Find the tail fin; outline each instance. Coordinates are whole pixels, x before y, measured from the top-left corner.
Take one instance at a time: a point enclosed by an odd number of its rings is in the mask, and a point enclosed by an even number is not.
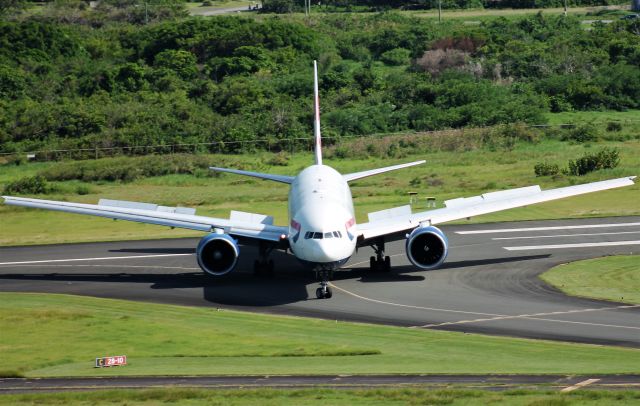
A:
[[[314,111],[315,115],[314,124],[315,154],[315,161],[316,165],[322,165],[322,152],[320,125],[320,114],[319,99],[318,82],[317,61],[314,60]]]

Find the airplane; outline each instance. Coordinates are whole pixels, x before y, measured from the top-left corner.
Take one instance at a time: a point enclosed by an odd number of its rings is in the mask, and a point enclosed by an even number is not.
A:
[[[440,266],[446,259],[449,249],[447,237],[436,225],[446,222],[592,192],[633,185],[635,176],[626,177],[542,191],[538,185],[488,193],[478,196],[446,200],[443,208],[413,213],[410,205],[393,208],[368,214],[368,222],[356,224],[353,202],[349,183],[367,177],[425,163],[424,160],[342,175],[330,166],[323,164],[322,154],[317,64],[314,60],[314,149],[315,163],[305,168],[296,176],[279,175],[224,168],[210,167],[214,171],[253,177],[290,185],[288,200],[288,226],[274,225],[272,216],[235,211],[231,211],[229,220],[195,215],[195,209],[180,207],[166,207],[153,204],[101,199],[97,205],[3,196],[5,204],[88,215],[203,231],[208,233],[199,242],[196,249],[197,263],[207,275],[219,277],[234,271],[240,254],[240,245],[257,245],[259,254],[254,264],[254,272],[258,274],[273,274],[274,264],[268,255],[276,249],[289,251],[301,262],[316,272],[321,285],[315,291],[318,299],[331,299],[332,292],[328,284],[334,271],[342,266],[360,247],[372,247],[375,255],[370,257],[370,270],[387,271],[391,270],[390,257],[385,255],[385,243],[404,239],[406,254],[412,264],[421,270],[431,270]]]

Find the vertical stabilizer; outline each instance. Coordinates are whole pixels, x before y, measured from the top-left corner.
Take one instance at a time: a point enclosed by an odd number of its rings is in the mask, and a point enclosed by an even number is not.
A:
[[[315,161],[316,165],[322,165],[322,146],[321,142],[320,121],[319,91],[318,90],[318,80],[317,61],[314,60],[314,131],[315,149],[314,147],[315,155]]]

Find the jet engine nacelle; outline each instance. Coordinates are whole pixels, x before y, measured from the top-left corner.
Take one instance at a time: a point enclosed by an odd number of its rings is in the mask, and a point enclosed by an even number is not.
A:
[[[207,273],[214,276],[221,276],[230,272],[235,268],[239,254],[239,248],[236,241],[230,236],[226,234],[222,234],[212,233],[202,238],[199,243],[196,250],[197,260],[201,269]]]
[[[408,236],[406,242],[406,251],[408,258],[412,264],[421,269],[428,270],[436,268],[442,264],[446,258],[448,253],[448,241],[444,233],[436,227],[429,226],[427,227],[419,227],[413,230]]]

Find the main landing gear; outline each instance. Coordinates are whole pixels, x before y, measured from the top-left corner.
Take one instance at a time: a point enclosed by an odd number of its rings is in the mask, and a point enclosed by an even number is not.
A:
[[[261,243],[259,247],[259,259],[254,261],[254,266],[253,271],[255,276],[259,276],[274,277],[274,261],[268,258],[270,254],[273,250],[273,246]]]
[[[332,277],[332,271],[326,270],[320,270],[316,272],[317,276],[321,279],[320,287],[316,289],[316,297],[319,299],[328,299],[332,297],[332,289],[328,286],[329,282],[328,282]]]
[[[375,252],[377,256],[370,256],[370,271],[375,272],[389,272],[391,269],[390,257],[384,255],[384,241],[380,241],[371,245]]]

